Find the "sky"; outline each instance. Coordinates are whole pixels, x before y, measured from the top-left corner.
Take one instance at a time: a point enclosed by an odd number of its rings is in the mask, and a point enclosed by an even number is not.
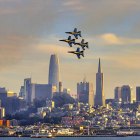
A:
[[[31,77],[33,83],[48,83],[48,72],[50,55],[54,53],[58,54],[60,63],[60,79],[63,83],[63,87],[70,88],[72,94],[76,94],[76,86],[77,82],[82,82],[85,76],[88,82],[92,82],[94,86],[94,91],[96,91],[96,74],[98,67],[98,59],[101,59],[102,72],[104,73],[104,92],[106,98],[114,98],[114,88],[117,86],[128,85],[132,86],[134,94],[135,92],[135,87],[140,85],[140,1],[138,0],[77,0],[4,0],[0,0],[0,87],[5,87],[9,90],[12,90],[18,93],[25,78]],[[66,53],[68,51],[75,50],[75,47],[71,48],[65,43],[58,40],[67,38],[66,31],[72,31],[75,27],[82,32],[82,38],[79,38],[78,42],[83,38],[89,42],[89,49],[86,49],[85,53],[85,57],[79,60],[74,55]]]

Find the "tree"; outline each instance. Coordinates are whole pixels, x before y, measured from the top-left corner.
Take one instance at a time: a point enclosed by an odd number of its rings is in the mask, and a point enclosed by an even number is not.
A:
[[[68,103],[72,104],[76,102],[74,98],[72,98],[69,94],[65,93],[57,93],[53,96],[53,100],[55,103],[55,107],[61,107],[65,104],[70,104]]]

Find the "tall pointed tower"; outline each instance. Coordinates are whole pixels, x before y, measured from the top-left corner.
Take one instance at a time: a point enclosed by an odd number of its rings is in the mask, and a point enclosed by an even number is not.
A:
[[[98,72],[96,74],[96,89],[95,102],[95,106],[99,105],[100,106],[105,106],[105,99],[103,89],[103,73],[101,72],[101,68],[100,57],[99,59]]]
[[[57,87],[57,92],[59,88],[59,60],[56,54],[52,54],[50,59],[49,72],[49,76],[48,83],[52,85]]]

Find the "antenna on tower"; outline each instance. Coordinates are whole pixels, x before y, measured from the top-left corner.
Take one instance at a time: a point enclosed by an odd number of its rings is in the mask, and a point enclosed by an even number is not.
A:
[[[86,75],[84,74],[83,82],[86,83]]]
[[[101,73],[101,65],[100,58],[99,58],[98,71],[98,73]]]

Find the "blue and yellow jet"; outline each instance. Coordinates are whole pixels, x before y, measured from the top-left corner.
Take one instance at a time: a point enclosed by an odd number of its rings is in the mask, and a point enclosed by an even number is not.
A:
[[[73,32],[65,32],[65,33],[74,35],[75,38],[78,39],[78,36],[81,37],[81,31],[77,31],[77,27],[76,29],[75,27]]]
[[[86,46],[87,49],[88,47],[89,49],[88,45],[88,42],[84,42],[84,39],[82,39],[81,43],[74,43],[77,45],[81,46],[84,51]]]
[[[59,40],[59,41],[63,41],[68,43],[71,48],[73,43],[74,45],[75,43],[75,39],[71,39],[71,36],[69,36],[68,39]]]
[[[79,49],[78,47],[76,51],[68,51],[68,53],[72,53],[77,55],[78,59],[82,58],[79,56],[83,56],[84,58],[84,51],[82,51],[84,50],[80,51],[80,47]]]

